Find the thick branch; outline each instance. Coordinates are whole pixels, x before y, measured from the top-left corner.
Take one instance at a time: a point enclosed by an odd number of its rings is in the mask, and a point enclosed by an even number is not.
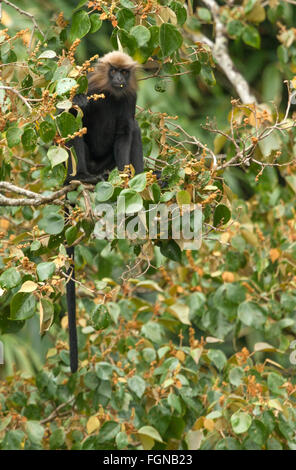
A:
[[[203,37],[205,42],[211,47],[213,56],[224,73],[235,89],[240,99],[244,104],[251,103],[256,103],[256,98],[250,91],[249,84],[241,74],[237,71],[229,54],[228,45],[228,41],[225,33],[225,29],[220,17],[219,7],[215,0],[203,0],[203,2],[210,10],[213,16],[216,38],[214,44],[207,38]],[[194,40],[197,41],[201,39],[199,35],[194,35]]]
[[[45,204],[51,203],[57,205],[64,205],[63,201],[58,199],[70,191],[72,191],[81,184],[79,181],[72,181],[71,183],[60,190],[56,191],[48,196],[41,195],[16,186],[8,182],[0,182],[0,189],[10,192],[15,193],[26,196],[27,197],[16,199],[18,198],[9,198],[0,193],[0,206],[39,206]]]

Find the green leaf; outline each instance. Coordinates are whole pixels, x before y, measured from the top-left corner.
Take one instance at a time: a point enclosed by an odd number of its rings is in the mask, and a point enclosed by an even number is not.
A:
[[[151,189],[153,197],[153,201],[156,203],[158,203],[160,200],[161,195],[161,191],[160,187],[157,183],[153,183],[151,187]]]
[[[46,50],[42,52],[38,57],[38,59],[46,58],[47,59],[55,58],[56,56],[56,52],[53,50]]]
[[[36,299],[34,295],[30,293],[25,293],[22,292],[15,294],[12,298],[10,305],[10,318],[13,320],[25,320],[31,317],[35,314],[36,310]]]
[[[44,121],[40,124],[39,133],[40,136],[44,142],[47,143],[51,142],[55,136],[56,132],[56,130],[55,126],[53,122]]]
[[[249,25],[247,26],[246,26],[243,32],[242,37],[243,40],[246,44],[258,49],[260,48],[261,40],[258,30],[253,26]]]
[[[108,302],[107,305],[107,309],[114,323],[117,323],[120,313],[120,309],[119,305],[114,302]]]
[[[268,388],[272,394],[273,395],[285,396],[287,394],[286,393],[285,389],[281,388],[285,382],[284,378],[279,375],[279,374],[272,372],[268,374],[267,382]]]
[[[207,23],[211,22],[212,18],[211,17],[211,12],[206,8],[197,8],[197,13],[200,20]]]
[[[72,67],[71,64],[67,64],[61,66],[56,69],[52,78],[53,83],[54,82],[67,77],[68,74]]]
[[[231,423],[233,430],[236,434],[241,434],[247,431],[251,425],[252,421],[252,419],[250,415],[244,412],[237,411],[237,412],[232,415],[231,418]]]
[[[91,390],[94,390],[99,386],[100,382],[96,374],[92,371],[86,373],[83,378],[85,386]]]
[[[127,434],[124,432],[122,431],[118,433],[116,437],[116,444],[119,450],[123,449],[127,447],[129,443]]]
[[[38,240],[36,240],[32,242],[30,248],[30,249],[32,252],[37,251],[40,249],[41,245],[40,241]]]
[[[55,263],[51,262],[44,262],[38,264],[36,269],[39,280],[40,281],[44,281],[50,278],[54,273],[56,268]]]
[[[218,204],[220,205],[216,206],[214,213],[214,219],[213,217],[214,226],[223,225],[224,225],[229,221],[231,217],[231,213],[227,206],[226,206],[223,204]]]
[[[59,115],[58,115],[56,119],[57,125],[61,134],[62,137],[66,137],[73,134],[79,129],[77,121],[75,118],[72,114],[67,112],[64,112]]]
[[[240,37],[244,30],[244,26],[242,22],[238,20],[232,20],[228,22],[227,27],[227,31],[229,35],[236,38]]]
[[[161,254],[169,259],[174,260],[172,261],[180,262],[181,260],[181,250],[178,244],[173,240],[169,240],[167,241],[163,241],[160,247]]]
[[[9,127],[6,133],[6,136],[8,147],[11,148],[19,144],[20,144],[21,140],[22,132],[23,134],[23,129],[15,127]]]
[[[168,311],[178,319],[181,323],[185,324],[190,325],[191,323],[189,319],[189,314],[190,310],[188,306],[187,305],[180,302],[178,302],[168,307]]]
[[[1,274],[0,279],[0,284],[3,288],[7,288],[10,289],[16,286],[20,283],[21,279],[21,276],[19,272],[15,268],[11,267],[12,268],[9,268]]]
[[[248,431],[248,433],[252,441],[256,443],[257,445],[261,447],[265,444],[269,434],[266,428],[263,423],[259,420],[255,419],[252,423]]]
[[[77,83],[79,86],[79,88],[77,90],[77,94],[82,94],[87,92],[88,86],[88,80],[86,76],[84,75],[83,75],[77,79]]]
[[[7,426],[8,426],[12,419],[12,416],[7,416],[6,418],[2,418],[0,425],[0,432],[4,431]]]
[[[95,189],[96,195],[96,202],[103,202],[109,200],[112,196],[114,192],[114,188],[112,184],[108,182],[104,181],[105,182],[100,182],[96,185]]]
[[[288,63],[289,59],[289,53],[287,48],[282,45],[279,45],[277,49],[277,54],[280,61],[284,64]]]
[[[147,181],[146,177],[146,173],[142,173],[135,176],[130,180],[128,184],[132,190],[133,190],[137,192],[141,192],[145,189]]]
[[[276,439],[272,437],[270,437],[267,442],[267,450],[283,450],[282,443],[281,445],[280,438]]]
[[[56,92],[58,95],[62,95],[70,91],[77,83],[73,78],[62,78],[58,80],[56,86]]]
[[[280,137],[278,132],[272,132],[271,134],[259,141],[259,147],[262,153],[262,154],[265,158],[269,157],[272,153],[282,148],[282,141]]]
[[[54,312],[54,307],[53,302],[45,298],[42,298],[41,301],[42,306],[43,310],[43,322],[47,322],[53,318]]]
[[[90,33],[94,33],[98,31],[101,27],[102,25],[102,21],[100,18],[100,14],[96,13],[94,13],[90,15],[90,17],[91,27],[89,31]]]
[[[163,23],[160,28],[160,45],[162,53],[164,57],[170,56],[172,54],[178,49],[180,48],[183,42],[183,37],[175,26],[171,24],[167,23]]]
[[[167,202],[169,201],[175,196],[175,192],[173,191],[167,191],[163,193],[160,198],[160,202]]]
[[[168,396],[168,403],[171,408],[176,411],[180,414],[182,413],[182,406],[180,398],[175,394],[174,393],[170,393]]]
[[[101,379],[104,380],[109,380],[112,376],[113,370],[113,366],[110,364],[106,362],[101,362],[97,363],[95,368],[97,376]]]
[[[163,441],[159,433],[154,427],[150,426],[143,426],[138,430],[138,434],[142,435],[147,436],[156,441],[162,443]]]
[[[71,226],[65,231],[65,235],[67,243],[70,247],[73,244],[77,237],[78,231],[78,230],[77,226]]]
[[[220,372],[223,369],[227,362],[227,359],[223,351],[216,349],[210,349],[207,354],[209,358],[214,364]]]
[[[72,41],[76,39],[77,38],[81,39],[83,37],[90,31],[91,27],[91,21],[89,17],[89,16],[85,10],[80,10],[74,14],[72,18],[72,22],[70,32],[70,40]]]
[[[64,444],[66,436],[63,428],[58,428],[53,431],[50,436],[49,441],[50,448],[51,450],[60,449]]]
[[[120,194],[120,198],[124,196],[125,204],[125,213],[130,214],[137,212],[141,210],[143,206],[143,201],[141,197],[136,191],[129,189],[123,189]]]
[[[120,424],[114,421],[108,421],[103,424],[103,425],[100,430],[98,437],[98,442],[101,444],[106,442],[111,441],[117,436],[120,431]]]
[[[61,233],[64,227],[64,220],[63,216],[54,212],[50,212],[52,213],[47,214],[40,220],[38,224],[40,228],[44,230],[47,233],[53,235],[57,235],[57,234]]]
[[[141,47],[145,45],[149,41],[151,36],[150,32],[146,27],[141,25],[138,25],[131,28],[130,33],[131,36],[135,38],[139,47]]]
[[[249,326],[253,326],[254,328],[258,328],[262,327],[265,323],[265,316],[263,312],[259,306],[253,302],[250,302],[246,301],[239,305],[238,312],[238,317],[245,325]]]
[[[40,445],[43,438],[45,432],[45,428],[37,421],[27,421],[25,426],[28,434],[28,437],[32,443],[36,445]]]
[[[246,14],[250,13],[254,7],[257,1],[258,0],[247,0],[246,5],[245,3],[245,7],[244,9]]]
[[[231,384],[237,387],[240,386],[242,378],[244,375],[244,370],[240,367],[234,367],[230,370],[229,375],[229,379]]]
[[[191,196],[189,192],[185,190],[180,190],[182,191],[178,191],[176,195],[176,199],[179,206],[181,206],[185,204],[190,204],[191,202]]]
[[[127,383],[130,390],[136,394],[138,398],[141,398],[142,397],[144,393],[146,388],[146,384],[145,382],[140,376],[134,375],[134,376],[128,379]]]
[[[164,79],[160,78],[158,78],[154,86],[155,91],[159,92],[160,93],[164,93],[166,91],[167,87],[167,83]]]
[[[202,64],[201,71],[201,75],[202,77],[209,86],[213,86],[217,83],[216,82],[215,76],[213,72],[212,67],[206,64]]]
[[[161,326],[157,323],[152,321],[149,321],[149,322],[142,326],[142,333],[143,333],[145,337],[158,344],[162,342],[163,338]]]
[[[119,27],[124,29],[127,31],[129,31],[135,24],[135,18],[134,14],[130,10],[126,8],[123,8],[117,12],[117,16],[118,24]]]
[[[128,32],[123,29],[120,29],[118,32],[118,36],[121,44],[122,46],[128,48],[130,54],[133,55],[135,52],[137,48],[137,43],[135,38],[131,36]]]
[[[80,0],[79,2],[73,11],[74,11],[74,12],[78,10],[88,2],[90,0]]]
[[[183,3],[181,3],[177,1],[172,1],[169,5],[170,9],[172,9],[175,13],[177,18],[178,24],[182,26],[185,22],[187,18],[187,14],[186,10],[182,4]]]
[[[34,129],[30,128],[28,128],[24,130],[24,131],[21,138],[22,144],[23,146],[25,151],[31,151],[35,149],[37,142],[37,136]]]
[[[120,4],[124,7],[129,9],[134,8],[137,6],[130,0],[120,0]]]
[[[48,150],[47,155],[47,156],[51,164],[52,168],[59,164],[67,161],[68,159],[68,154],[66,150],[64,148],[60,147],[52,147]]]
[[[144,358],[145,362],[150,363],[156,359],[156,353],[154,349],[150,348],[147,347],[142,350],[143,360]]]
[[[12,431],[7,431],[1,445],[1,450],[18,450],[22,449],[22,444],[24,440],[25,436],[24,432],[20,430],[10,430]]]

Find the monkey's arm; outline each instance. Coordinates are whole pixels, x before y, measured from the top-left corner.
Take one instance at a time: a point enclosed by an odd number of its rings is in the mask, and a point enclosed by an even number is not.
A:
[[[88,160],[89,162],[89,149],[87,144],[83,136],[81,137],[76,137],[68,142],[67,146],[69,150],[68,152],[69,154],[67,176],[65,184],[69,183],[71,180],[75,179],[80,180],[84,182],[95,183],[97,179],[94,179],[94,176],[90,174],[87,165]],[[79,94],[74,97],[73,101],[74,107],[70,109],[70,113],[77,117],[77,110],[74,106],[78,106],[82,111],[85,116],[88,111],[89,103],[85,94]],[[70,154],[71,150],[73,154],[75,152],[74,158],[76,158],[76,172],[73,176],[73,169],[72,158]]]
[[[143,152],[142,144],[141,133],[139,126],[136,120],[134,122],[134,130],[133,130],[131,147],[130,156],[130,162],[133,166],[135,170],[136,174],[140,173],[144,171]]]
[[[87,97],[85,94],[76,94],[73,100],[73,104],[80,107],[84,114],[85,110],[86,111],[89,104],[89,100],[88,102]],[[74,109],[76,108],[73,108],[69,111],[73,114],[74,114]],[[77,110],[76,112],[75,116],[77,114]]]

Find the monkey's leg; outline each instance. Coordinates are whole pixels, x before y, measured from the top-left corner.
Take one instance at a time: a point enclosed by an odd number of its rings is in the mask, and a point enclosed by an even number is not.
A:
[[[87,166],[87,162],[89,158],[89,152],[88,147],[83,138],[84,137],[76,137],[70,142],[71,148],[75,149],[75,153],[77,158],[76,168],[76,172],[73,176],[73,169],[72,158],[69,150],[68,167],[67,172],[67,176],[65,184],[69,183],[72,179],[79,180],[85,182],[89,182],[94,177],[89,172]]]
[[[134,130],[132,136],[132,141],[130,155],[130,162],[133,166],[135,170],[136,174],[143,172],[144,168],[143,155],[141,132],[138,124],[136,120],[135,123]]]
[[[125,133],[120,133],[116,138],[114,145],[114,157],[116,165],[121,172],[127,164],[128,166],[131,162],[130,159],[130,155],[132,140],[132,131],[130,130],[129,132]]]

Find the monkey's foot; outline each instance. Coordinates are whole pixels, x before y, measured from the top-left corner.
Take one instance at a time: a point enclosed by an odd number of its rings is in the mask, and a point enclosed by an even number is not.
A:
[[[96,184],[100,179],[100,176],[95,176],[88,174],[89,175],[83,174],[81,175],[77,174],[76,175],[70,178],[67,178],[64,184],[69,184],[73,181],[79,181],[82,183],[92,184]]]

